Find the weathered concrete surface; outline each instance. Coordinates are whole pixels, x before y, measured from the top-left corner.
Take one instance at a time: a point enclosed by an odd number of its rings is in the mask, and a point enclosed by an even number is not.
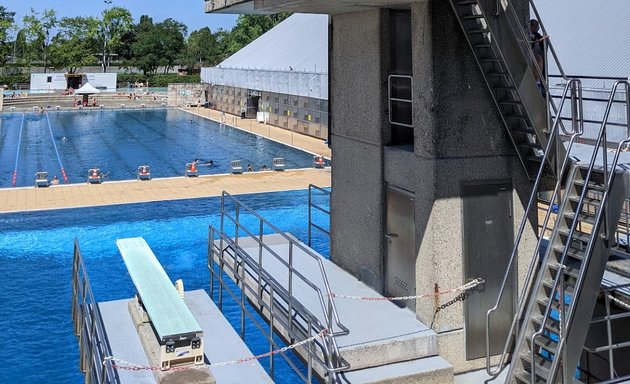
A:
[[[446,384],[454,382],[453,369],[452,365],[442,358],[437,356],[421,359],[409,361],[356,371],[349,372],[343,376],[348,383],[379,384],[412,384],[416,383],[431,384]]]
[[[186,292],[185,301],[194,316],[201,326],[204,333],[203,339],[206,362],[215,363],[249,357],[253,355],[204,290]],[[99,303],[110,345],[114,357],[126,360],[141,365],[150,366],[156,364],[148,359],[142,346],[140,338],[128,309],[129,299],[119,300]],[[229,383],[233,384],[248,383],[269,383],[273,382],[258,361],[251,361],[246,364],[239,364],[213,368],[206,365],[191,370],[177,383],[192,383],[200,379],[199,372],[205,371],[211,373],[218,383]],[[118,370],[121,377],[121,383],[155,383],[156,379],[151,371],[136,371]],[[146,324],[141,327],[140,333],[149,340],[154,333]],[[164,377],[161,383],[173,383],[174,377],[168,377],[172,371]]]
[[[436,334],[425,325],[416,319],[412,311],[399,307],[387,300],[359,300],[336,298],[335,302],[341,323],[350,330],[349,334],[336,337],[341,356],[350,363],[352,371],[410,360],[422,359],[437,354]],[[377,299],[383,297],[330,261],[320,258],[323,263],[332,292],[341,295],[351,295]],[[324,283],[317,261],[298,248],[293,246],[293,266],[326,295]],[[325,325],[325,317],[316,291],[294,275],[292,286],[293,295]],[[267,272],[283,287],[288,291],[288,269],[265,249],[262,256],[262,264]],[[288,260],[289,249],[287,240],[279,235],[265,235],[265,244],[284,260]],[[259,245],[249,238],[239,238],[238,245],[248,254],[258,261]],[[257,287],[257,281],[254,276],[244,275],[252,287]],[[258,298],[251,293],[258,290],[247,290],[251,300],[257,302]],[[229,259],[228,264],[235,268],[233,259]],[[267,316],[268,312],[263,312],[263,316]]]

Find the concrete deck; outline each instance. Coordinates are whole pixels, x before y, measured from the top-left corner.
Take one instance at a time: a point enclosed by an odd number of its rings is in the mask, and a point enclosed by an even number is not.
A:
[[[185,301],[194,316],[201,326],[204,333],[203,340],[206,360],[213,364],[252,356],[251,352],[209,297],[205,291],[200,290],[186,292]],[[114,357],[142,365],[149,365],[147,358],[128,310],[128,299],[99,303],[110,345]],[[274,383],[257,360],[245,363],[218,367],[209,367],[210,371],[218,383]],[[152,372],[148,370],[118,370],[122,384],[131,383],[136,384],[155,383],[156,381]]]
[[[207,175],[194,178],[177,177],[139,181],[135,180],[115,182],[105,182],[101,184],[78,184],[58,185],[45,188],[24,187],[20,188],[0,189],[0,213],[107,205],[219,196],[224,189],[232,194],[242,194],[305,189],[312,183],[320,187],[330,187],[331,170],[327,169],[300,169],[296,170],[247,172],[242,174]]]
[[[437,334],[417,319],[411,310],[399,307],[387,300],[375,301],[354,300],[338,298],[335,301],[341,322],[350,330],[349,334],[336,338],[342,357],[350,363],[352,371],[368,370],[352,378],[353,382],[358,382],[372,375],[388,382],[397,378],[396,374],[404,374],[405,378],[411,377],[417,380],[428,366],[438,367],[452,378],[452,366],[440,357],[425,359],[437,355]],[[330,261],[321,257],[333,293],[377,298],[382,296]],[[293,262],[296,269],[326,294],[324,283],[317,262],[305,252],[293,246]],[[294,276],[292,291],[294,296],[307,308],[325,324],[324,315],[316,292]],[[288,290],[288,277],[287,268],[269,253],[265,250],[262,262],[266,270],[284,287]],[[278,234],[265,236],[265,244],[287,261],[289,252],[288,241]],[[239,238],[238,242],[242,249],[257,260],[259,248],[256,242],[248,238]],[[382,369],[368,372],[376,367],[405,361],[412,362],[401,371]],[[349,379],[354,376],[347,372]]]

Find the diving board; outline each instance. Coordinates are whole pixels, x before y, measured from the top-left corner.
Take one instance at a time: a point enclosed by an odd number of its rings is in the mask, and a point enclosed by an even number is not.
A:
[[[147,321],[151,323],[155,332],[160,348],[160,361],[162,369],[168,369],[171,365],[189,363],[203,364],[203,350],[201,338],[203,332],[201,327],[179,294],[149,246],[142,237],[137,238],[117,239],[116,243],[129,273],[138,293],[138,301],[141,307],[146,313]]]

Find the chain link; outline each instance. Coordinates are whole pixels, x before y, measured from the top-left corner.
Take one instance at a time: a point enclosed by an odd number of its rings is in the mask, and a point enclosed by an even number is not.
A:
[[[465,285],[468,288],[462,292],[454,298],[447,302],[437,307],[434,314],[431,324],[430,328],[432,328],[438,313],[454,304],[459,302],[463,302],[472,294],[479,291],[479,286],[486,282],[484,279],[478,278]],[[482,281],[476,284],[470,284],[477,281],[479,280]]]
[[[452,293],[460,291],[467,291],[485,283],[485,280],[481,278],[477,278],[469,282],[460,286],[449,290],[427,294],[414,295],[410,296],[383,297],[379,296],[358,296],[338,294],[334,293],[330,293],[330,296],[336,298],[350,299],[366,301],[397,301],[417,299],[431,297],[435,297]]]

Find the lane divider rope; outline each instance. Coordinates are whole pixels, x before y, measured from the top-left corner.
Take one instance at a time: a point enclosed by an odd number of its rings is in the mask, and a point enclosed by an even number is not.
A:
[[[19,133],[18,142],[15,159],[15,165],[13,174],[12,179],[12,186],[14,187],[16,186],[18,169],[19,161],[19,156],[21,144],[23,129],[24,125],[25,113],[22,113],[22,117],[20,125],[20,129]]]
[[[58,163],[60,167],[62,176],[66,184],[68,183],[68,179],[63,165],[61,159],[54,137],[48,113],[46,110],[45,114],[47,119],[48,127],[50,134],[53,146],[57,157]]]

